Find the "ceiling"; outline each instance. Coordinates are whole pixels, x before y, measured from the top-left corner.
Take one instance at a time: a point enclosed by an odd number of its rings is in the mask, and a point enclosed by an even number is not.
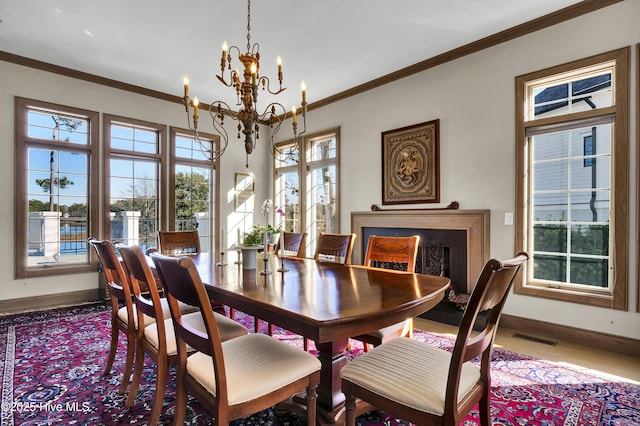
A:
[[[524,1],[502,0],[253,0],[251,7],[251,42],[260,44],[261,63],[260,74],[277,82],[276,55],[282,56],[285,92],[277,96],[259,95],[259,109],[274,101],[281,102],[288,110],[293,104],[300,105],[300,84],[303,79],[307,87],[307,100],[310,104],[440,54],[579,2],[575,0],[546,0]],[[183,96],[182,80],[186,73],[190,78],[190,94],[207,103],[220,99],[235,106],[235,93],[218,82],[215,75],[220,74],[221,43],[226,40],[246,51],[247,5],[245,1],[196,0],[179,1],[173,0],[3,0],[0,4],[0,50],[26,57],[177,96]]]

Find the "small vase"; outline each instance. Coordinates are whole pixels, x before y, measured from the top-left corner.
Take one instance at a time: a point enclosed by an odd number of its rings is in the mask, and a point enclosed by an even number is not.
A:
[[[270,234],[269,237],[269,244],[274,245],[277,243],[279,235],[277,234]]]
[[[258,246],[245,246],[240,248],[242,252],[242,269],[256,269],[256,261]]]

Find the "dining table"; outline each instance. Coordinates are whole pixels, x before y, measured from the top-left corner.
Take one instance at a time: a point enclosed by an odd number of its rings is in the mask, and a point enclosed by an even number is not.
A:
[[[321,380],[317,390],[318,424],[343,423],[345,397],[341,390],[340,370],[348,361],[348,337],[364,334],[412,318],[429,310],[442,300],[451,281],[446,277],[319,261],[305,258],[280,258],[269,252],[266,263],[260,254],[256,269],[243,269],[241,264],[216,265],[214,257],[206,252],[192,257],[210,297],[216,301],[314,341],[321,364]]]

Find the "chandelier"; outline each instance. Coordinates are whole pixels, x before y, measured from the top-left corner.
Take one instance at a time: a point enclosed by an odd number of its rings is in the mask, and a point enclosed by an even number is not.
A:
[[[283,79],[281,56],[277,57],[277,70],[278,85],[277,89],[271,89],[271,81],[268,77],[260,75],[260,55],[258,42],[252,45],[250,36],[251,10],[251,1],[247,0],[247,44],[245,54],[236,46],[228,47],[227,42],[223,43],[221,62],[221,74],[216,76],[222,84],[235,90],[239,109],[235,112],[225,101],[217,100],[210,104],[208,110],[215,130],[220,134],[221,140],[220,147],[201,141],[198,133],[199,103],[197,96],[192,99],[188,96],[189,82],[188,76],[184,76],[184,94],[183,101],[187,114],[189,129],[193,131],[203,153],[211,160],[220,158],[224,153],[228,145],[228,134],[224,127],[224,120],[227,116],[238,122],[238,140],[244,135],[244,144],[246,155],[246,165],[248,169],[248,159],[254,148],[259,137],[259,122],[271,125],[270,150],[273,156],[281,152],[276,146],[274,139],[287,115],[287,110],[281,103],[273,102],[266,106],[262,113],[258,113],[257,105],[259,88],[275,96],[287,89],[282,86]],[[306,88],[304,80],[301,85],[302,98],[301,111],[303,126],[302,131],[298,133],[296,108],[294,104],[291,109],[294,144],[286,149],[290,152],[297,149],[300,138],[306,131]],[[237,68],[232,70],[232,54],[235,50],[237,57],[242,66],[242,74]],[[229,71],[228,81],[226,75],[225,70]]]

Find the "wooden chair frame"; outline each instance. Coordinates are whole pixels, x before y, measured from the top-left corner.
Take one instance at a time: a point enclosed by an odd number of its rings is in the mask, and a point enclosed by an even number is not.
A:
[[[407,272],[414,272],[420,237],[417,235],[406,237],[401,237],[381,236],[371,235],[368,240],[367,249],[365,254],[364,265],[371,268],[373,262],[379,262],[383,265],[407,264]],[[412,338],[413,334],[413,318],[410,318],[405,321],[378,331],[377,333],[369,333],[356,336],[352,338],[363,342],[365,353],[369,350],[370,345],[377,346],[396,337],[405,337]]]
[[[118,259],[114,248],[111,242],[107,240],[98,240],[92,237],[87,240],[97,254],[109,291],[111,307],[111,338],[110,347],[104,374],[110,374],[117,351],[119,334],[121,330],[127,339],[125,367],[121,384],[119,390],[119,394],[125,394],[132,371],[136,345],[136,319],[132,292],[128,278],[122,264]],[[118,315],[121,304],[126,309],[128,321],[123,321]]]
[[[197,230],[190,231],[158,231],[158,235],[159,249],[160,253],[167,255],[196,254],[201,252],[199,234]]]
[[[351,258],[356,237],[355,233],[345,234],[321,233],[316,242],[316,250],[313,258],[317,261],[325,261],[329,260],[322,257],[326,256],[335,257],[335,262],[346,264],[351,264]]]
[[[228,402],[227,393],[228,383],[232,382],[227,376],[221,339],[206,290],[192,259],[186,257],[180,258],[173,258],[154,253],[151,256],[164,285],[168,297],[178,341],[178,364],[176,398],[177,405],[174,420],[174,425],[182,425],[184,422],[188,392],[192,393],[214,416],[218,425],[227,425],[229,421],[249,415],[272,406],[304,390],[306,391],[307,419],[309,425],[316,423],[316,388],[320,381],[319,362],[317,371],[293,382],[285,384],[275,391],[259,398],[232,405]],[[187,357],[186,345],[212,358],[216,393],[215,397],[186,371]],[[177,306],[178,301],[189,304],[194,304],[199,307],[206,326],[206,334],[194,329],[184,322]],[[238,339],[258,337],[254,334],[238,338]]]
[[[495,336],[501,314],[510,289],[521,267],[528,260],[528,254],[521,252],[511,259],[502,261],[495,259],[488,260],[481,272],[464,313],[461,325],[450,357],[444,404],[444,413],[440,415],[422,411],[416,408],[409,407],[371,391],[352,380],[346,379],[344,375],[349,375],[349,365],[342,372],[342,389],[346,396],[346,426],[355,426],[356,408],[356,399],[361,399],[381,410],[391,413],[396,417],[415,424],[426,425],[459,425],[476,403],[479,403],[480,421],[483,426],[490,426],[490,391],[491,385],[490,366]],[[481,355],[479,378],[459,400],[458,396],[461,376],[464,363],[472,360]],[[472,330],[479,313],[487,310],[491,310],[485,327],[477,333]],[[413,365],[412,361],[399,352],[394,361],[410,364],[412,369],[422,368],[418,365]],[[381,352],[383,348],[395,348],[395,340],[379,347]],[[376,356],[377,347],[369,353],[372,358]],[[353,360],[355,366],[360,360]]]

